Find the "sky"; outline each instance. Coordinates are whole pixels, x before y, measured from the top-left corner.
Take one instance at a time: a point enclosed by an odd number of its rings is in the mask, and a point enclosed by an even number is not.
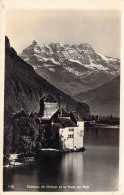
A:
[[[116,10],[103,10],[65,9],[46,9],[30,10],[8,10],[6,14],[6,34],[10,40],[11,46],[18,52],[16,53],[21,53],[23,49],[30,45],[34,39],[39,43],[44,43],[59,42],[63,44],[70,43],[77,43],[75,44],[84,43],[89,43],[94,48],[96,52],[101,53],[107,56],[116,57],[120,57],[120,41],[121,23],[121,19],[120,12]]]

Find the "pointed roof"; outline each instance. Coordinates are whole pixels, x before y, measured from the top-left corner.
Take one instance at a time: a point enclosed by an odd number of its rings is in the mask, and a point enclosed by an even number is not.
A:
[[[57,99],[51,94],[49,93],[45,95],[41,100],[41,101],[53,103],[57,103],[58,102]]]
[[[70,117],[73,122],[77,123],[78,117],[77,116],[77,112],[73,112],[73,110],[70,114]]]
[[[62,107],[59,111],[59,117],[70,117],[70,116]]]
[[[60,109],[59,109],[53,114],[52,118],[61,118],[59,117],[63,118],[67,118],[65,117],[69,118],[68,117],[70,118],[70,115],[62,108]]]
[[[59,118],[60,121],[64,128],[65,127],[77,127],[77,126],[71,119],[63,118]]]
[[[70,119],[71,117],[72,121],[76,122],[79,121],[83,121],[83,120],[80,116],[76,111],[72,111],[70,114]]]

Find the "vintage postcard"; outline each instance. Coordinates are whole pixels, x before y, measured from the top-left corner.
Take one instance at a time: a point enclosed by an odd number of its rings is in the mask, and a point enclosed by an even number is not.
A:
[[[121,1],[112,0],[108,1],[75,1],[71,0],[63,1],[15,1],[1,1],[1,16],[3,19],[1,39],[4,46],[3,52],[4,60],[3,72],[4,76],[3,96],[4,100],[3,129],[2,154],[2,193],[17,192],[23,193],[32,192],[80,192],[95,193],[104,192],[107,194],[122,194],[124,186],[122,179],[123,176],[121,171],[123,155],[121,155],[122,139],[123,135],[120,126],[120,93],[123,96],[120,92],[120,75],[122,75],[121,64],[122,59],[121,50],[121,20],[122,14],[121,5]]]

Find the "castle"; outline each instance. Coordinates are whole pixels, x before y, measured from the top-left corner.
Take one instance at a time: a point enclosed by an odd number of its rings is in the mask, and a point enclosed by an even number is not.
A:
[[[75,151],[79,150],[83,148],[84,126],[84,121],[80,119],[79,118],[76,112],[74,112],[68,113],[62,106],[54,96],[50,94],[46,94],[40,101],[40,110],[38,116],[40,122],[40,126],[42,129],[44,128],[45,135],[47,138],[49,144],[48,148],[49,147],[57,148],[57,143],[60,145],[61,142],[61,149],[64,151]]]

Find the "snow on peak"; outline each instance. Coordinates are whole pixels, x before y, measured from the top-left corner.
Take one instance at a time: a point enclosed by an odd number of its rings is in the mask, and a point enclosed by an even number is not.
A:
[[[108,61],[112,60],[113,62],[113,58],[111,57],[109,58],[104,55],[100,53],[97,53],[103,60]]]
[[[92,58],[88,58],[90,59],[90,64],[85,64],[84,66],[88,68],[88,69],[95,70],[102,70],[106,71],[111,70],[109,68],[104,66],[100,64],[94,64],[91,59]]]
[[[55,72],[55,69],[53,68],[49,68],[50,71]]]
[[[41,51],[38,47],[34,47],[34,52],[38,54],[42,53],[41,52]],[[34,55],[35,55],[35,54],[34,53]]]
[[[55,45],[61,47],[63,45],[61,43],[57,42],[53,42],[49,45]]]
[[[71,62],[74,62],[79,64],[82,65],[82,63],[80,61],[72,59],[67,59]]]

